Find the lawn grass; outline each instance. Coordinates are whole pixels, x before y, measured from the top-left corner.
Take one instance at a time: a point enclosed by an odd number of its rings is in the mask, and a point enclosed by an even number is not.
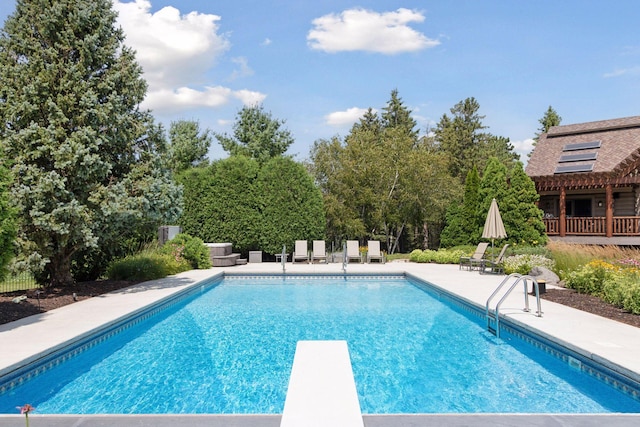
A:
[[[385,259],[388,261],[391,261],[401,259],[408,259],[410,258],[410,254],[408,253],[395,253],[393,254],[389,254],[385,255]]]

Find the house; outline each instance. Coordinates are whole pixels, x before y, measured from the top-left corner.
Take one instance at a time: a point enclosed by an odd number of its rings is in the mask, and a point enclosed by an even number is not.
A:
[[[526,168],[527,175],[534,181],[540,197],[539,206],[543,211],[547,233],[551,239],[578,243],[597,244],[640,245],[640,116],[551,127],[548,132],[541,135]]]

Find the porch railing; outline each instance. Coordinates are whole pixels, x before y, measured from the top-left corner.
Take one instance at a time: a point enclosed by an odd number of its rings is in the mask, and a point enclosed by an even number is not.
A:
[[[566,219],[566,235],[581,235],[606,236],[606,217],[572,217]],[[640,217],[634,216],[626,216],[624,217],[613,217],[612,234],[616,236],[640,236]],[[558,235],[560,231],[559,218],[544,218],[547,235]]]

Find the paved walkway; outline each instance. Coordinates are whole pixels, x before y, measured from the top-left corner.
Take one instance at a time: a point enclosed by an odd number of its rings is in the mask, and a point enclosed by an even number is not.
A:
[[[10,372],[26,360],[34,360],[51,351],[65,346],[72,340],[89,335],[95,331],[161,300],[182,291],[194,283],[225,271],[236,273],[282,273],[282,265],[274,263],[256,263],[242,266],[185,272],[173,277],[144,283],[108,294],[82,301],[45,313],[0,326],[0,376]],[[524,300],[522,291],[516,289],[500,310],[512,320],[545,336],[555,337],[557,341],[586,357],[603,362],[628,377],[640,382],[640,329],[547,301],[542,301],[543,317],[535,317],[535,298],[530,299],[532,313],[522,312]],[[481,275],[476,272],[460,271],[458,266],[393,262],[385,264],[348,264],[347,273],[409,273],[483,307],[487,298],[505,276]],[[490,419],[485,416],[463,415],[429,415],[425,416],[364,416],[365,425],[482,425],[500,423],[508,426],[516,419],[519,426],[536,425],[595,425],[599,417],[529,415],[525,417],[509,415],[495,415]],[[179,418],[187,425],[279,425],[280,416],[232,417],[224,416],[188,416]],[[122,416],[41,416],[34,412],[30,419],[46,418],[47,422],[36,425],[98,425],[103,426],[122,425]],[[296,264],[286,263],[286,273],[342,273],[342,264]],[[605,416],[598,422],[618,425],[639,425],[640,415]],[[137,418],[136,425],[176,425],[176,417],[141,416]],[[15,425],[16,416],[0,416],[0,427]]]

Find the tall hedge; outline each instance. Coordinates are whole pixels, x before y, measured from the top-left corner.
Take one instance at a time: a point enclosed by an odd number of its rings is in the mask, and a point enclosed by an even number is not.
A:
[[[250,250],[261,250],[272,254],[281,252],[283,244],[291,249],[296,239],[324,239],[325,219],[322,195],[305,168],[300,164],[286,157],[275,157],[261,167],[256,160],[240,156],[232,156],[226,159],[216,161],[210,167],[190,169],[177,178],[184,187],[184,212],[179,222],[185,233],[208,242],[231,242],[235,252],[246,253]]]
[[[322,195],[319,189],[315,186],[312,178],[303,166],[287,157],[274,157],[261,168],[257,184],[257,190],[260,195],[262,203],[261,215],[262,225],[259,238],[260,248],[268,253],[280,253],[283,245],[287,245],[288,250],[293,247],[295,240],[301,239],[305,240],[324,239],[326,225]]]
[[[184,211],[180,221],[183,232],[207,242],[232,242],[235,251],[245,252],[257,248],[257,239],[260,225],[259,198],[255,191],[255,184],[260,170],[257,161],[241,156],[233,156],[213,163],[209,168],[193,168],[178,177],[184,188]]]

